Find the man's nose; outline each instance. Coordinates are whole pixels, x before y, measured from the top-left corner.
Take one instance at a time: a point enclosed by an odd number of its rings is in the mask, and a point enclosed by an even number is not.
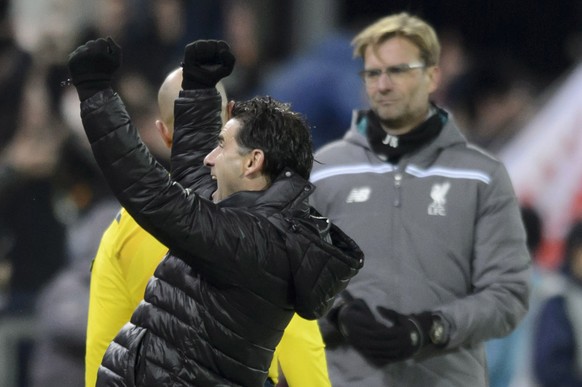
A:
[[[380,74],[380,75],[378,79],[378,88],[383,90],[392,88],[394,84],[389,74],[385,71]]]
[[[215,157],[215,152],[217,149],[218,148],[214,148],[211,152],[206,155],[204,159],[204,165],[208,167],[210,167],[214,165]]]

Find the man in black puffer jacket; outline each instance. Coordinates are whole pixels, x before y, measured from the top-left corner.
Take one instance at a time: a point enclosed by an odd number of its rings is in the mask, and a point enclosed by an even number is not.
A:
[[[227,44],[221,41],[197,41],[185,46],[182,91],[175,104],[175,131],[170,173],[156,163],[139,137],[120,98],[110,87],[112,75],[120,64],[122,51],[110,38],[87,42],[69,56],[69,69],[80,98],[83,124],[97,161],[117,198],[138,223],[171,249],[147,285],[144,300],[107,350],[98,374],[97,386],[263,386],[274,350],[295,310],[304,318],[315,319],[326,313],[336,296],[363,265],[363,254],[357,245],[338,228],[317,214],[307,205],[307,198],[315,188],[307,181],[313,160],[309,129],[304,120],[285,105],[266,97],[229,105],[231,118],[221,130],[220,99],[215,84],[232,71],[234,60]]]

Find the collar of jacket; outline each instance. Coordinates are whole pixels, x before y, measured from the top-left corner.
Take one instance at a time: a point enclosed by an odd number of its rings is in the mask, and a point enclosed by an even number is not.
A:
[[[280,209],[289,208],[293,208],[300,212],[309,214],[309,207],[307,201],[308,196],[314,191],[315,186],[287,167],[278,176],[271,185],[266,190],[260,191],[243,191],[235,193],[217,204],[222,207],[228,207],[247,208],[261,206],[266,206],[275,207]]]
[[[432,105],[430,115],[427,119],[407,133],[396,136],[389,136],[382,127],[379,119],[374,111],[369,111],[358,123],[358,127],[365,126],[365,133],[372,148],[379,157],[392,163],[398,162],[404,155],[413,153],[435,139],[441,131],[448,119],[448,113]],[[394,139],[394,143],[386,143],[385,140],[390,137]]]
[[[443,149],[460,144],[466,144],[467,140],[456,126],[450,115],[443,128],[440,132],[437,137],[420,149],[410,154],[404,156],[399,164],[412,161],[419,166],[426,166],[431,164],[441,151]],[[362,147],[375,154],[370,145],[366,135],[366,127],[362,125],[357,125],[370,110],[354,110],[353,112],[350,130],[348,130],[343,139],[348,142]],[[448,114],[445,110],[435,105],[440,113]],[[378,157],[378,161],[387,162],[382,160]]]

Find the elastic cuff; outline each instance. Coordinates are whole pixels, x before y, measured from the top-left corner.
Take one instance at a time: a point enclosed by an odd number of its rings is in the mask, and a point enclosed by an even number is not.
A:
[[[181,86],[182,85],[182,90],[191,90],[204,89],[213,88],[216,86],[209,85],[206,83],[197,82],[197,81],[185,78],[183,78]]]
[[[111,81],[89,81],[77,85],[76,88],[80,101],[83,101],[91,97],[99,92],[99,91],[107,89],[111,87]]]

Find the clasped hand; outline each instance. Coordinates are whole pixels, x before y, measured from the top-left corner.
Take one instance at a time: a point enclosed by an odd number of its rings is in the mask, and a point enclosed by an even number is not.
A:
[[[430,342],[428,335],[432,324],[432,315],[429,311],[418,314],[404,315],[382,307],[378,307],[378,311],[385,321],[377,321],[369,308],[363,300],[356,299],[341,307],[337,316],[338,327],[349,344],[361,353],[369,362],[378,367],[394,362],[410,358]]]

